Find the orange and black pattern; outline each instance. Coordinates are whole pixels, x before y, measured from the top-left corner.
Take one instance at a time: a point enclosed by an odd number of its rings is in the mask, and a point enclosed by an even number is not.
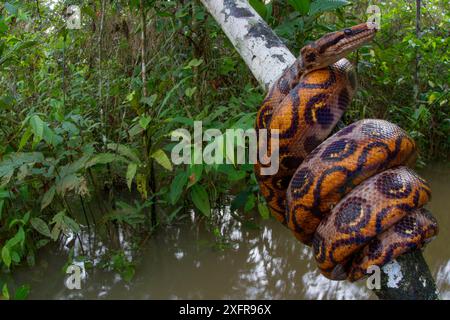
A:
[[[260,128],[268,128],[268,134],[274,129],[279,129],[278,141],[279,153],[278,161],[281,168],[276,174],[269,176],[258,175],[259,180],[265,187],[261,189],[270,207],[280,221],[285,224],[286,190],[291,179],[298,166],[317,145],[328,136],[347,107],[355,89],[355,82],[350,63],[346,60],[342,60],[329,67],[307,74],[279,104],[272,112],[269,125],[266,124],[267,114],[263,113],[265,109],[260,112]],[[267,153],[273,153],[268,143]]]
[[[438,233],[438,225],[436,220],[429,211],[424,208],[420,208],[411,212],[396,224],[370,241],[365,247],[356,254],[348,268],[348,280],[355,281],[364,277],[368,269],[372,265],[382,266],[396,257],[415,249],[419,249],[434,239]]]
[[[417,152],[414,141],[398,126],[383,120],[361,120],[341,130],[323,142],[330,134],[349,104],[355,91],[356,82],[351,63],[341,57],[372,39],[374,35],[365,23],[340,32],[329,34],[303,49],[299,58],[291,68],[287,69],[271,89],[259,110],[256,122],[256,129],[278,130],[279,134],[272,139],[278,139],[279,169],[276,174],[265,176],[260,174],[261,163],[255,164],[255,172],[261,191],[273,215],[290,229],[299,240],[308,245],[312,245],[318,266],[322,273],[330,279],[355,281],[365,276],[367,268],[373,265],[381,266],[400,255],[414,248],[419,248],[438,233],[437,222],[422,206],[430,199],[431,191],[427,183],[405,166],[414,164]],[[258,142],[259,149],[267,148],[266,158],[275,150]],[[334,61],[332,52],[337,52]]]
[[[401,128],[384,120],[361,120],[339,131],[315,149],[298,168],[291,181],[287,190],[288,206],[287,204],[288,225],[300,241],[310,245],[313,236],[323,217],[329,214],[330,210],[337,205],[342,198],[356,186],[366,179],[377,173],[387,169],[407,162],[415,156],[415,144]]]
[[[429,200],[431,191],[427,183],[406,167],[401,166],[382,172],[366,180],[359,185],[349,194],[342,199],[321,222],[314,235],[313,242],[314,253],[319,269],[330,278],[339,279],[347,279],[347,264],[356,252],[370,243],[373,238],[394,226],[393,230],[399,230],[401,224],[395,224],[425,204]],[[389,254],[374,258],[372,254],[364,257],[364,264],[368,266],[378,264],[381,258],[382,265],[389,260]],[[414,220],[411,227],[403,228],[400,234],[414,234]],[[403,221],[408,221],[409,217]]]

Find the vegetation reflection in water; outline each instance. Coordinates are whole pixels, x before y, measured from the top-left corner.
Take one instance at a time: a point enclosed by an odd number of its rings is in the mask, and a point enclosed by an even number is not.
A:
[[[70,251],[67,246],[54,250],[47,250],[38,260],[38,266],[30,270],[19,270],[17,277],[21,282],[28,281],[32,287],[30,298],[82,299],[89,298],[120,299],[160,299],[164,298],[177,299],[370,299],[375,297],[365,286],[365,280],[355,283],[331,281],[320,275],[316,269],[311,249],[302,245],[282,226],[274,220],[238,220],[233,218],[228,205],[216,212],[218,229],[212,232],[211,227],[196,218],[193,213],[185,220],[157,231],[140,252],[136,261],[136,271],[131,281],[125,281],[118,272],[109,272],[97,268],[87,269],[86,277],[82,282],[82,290],[68,290],[64,285],[65,275],[62,271]],[[445,240],[450,235],[448,230],[442,229],[439,237],[427,247],[424,253],[426,259],[435,278],[443,299],[450,299],[450,255]],[[446,166],[436,165],[420,173],[431,182],[434,196],[429,207],[443,226],[449,224],[445,199],[450,193],[450,185]],[[119,240],[127,258],[131,260],[131,247],[125,234],[119,230]],[[97,257],[108,251],[104,244],[93,239],[91,234],[91,245]],[[89,238],[87,233],[83,233],[83,246],[89,248]],[[79,245],[74,246],[75,251],[80,252]],[[93,263],[102,263],[100,258]],[[66,243],[72,243],[69,238]]]

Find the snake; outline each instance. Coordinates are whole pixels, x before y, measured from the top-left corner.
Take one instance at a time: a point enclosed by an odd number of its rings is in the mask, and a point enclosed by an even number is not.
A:
[[[356,281],[370,275],[370,266],[381,267],[403,254],[423,247],[438,235],[438,223],[429,211],[423,207],[431,198],[431,190],[429,184],[412,170],[418,155],[417,147],[413,139],[397,125],[381,119],[366,119],[360,120],[336,132],[335,128],[352,100],[358,85],[354,68],[346,56],[374,39],[377,29],[369,23],[363,23],[345,29],[327,34],[319,39],[304,46],[295,62],[283,72],[270,88],[257,113],[255,129],[258,137],[257,148],[260,155],[254,167],[255,176],[260,190],[273,216],[293,232],[297,239],[312,249],[319,271],[328,279]],[[275,160],[279,169],[269,174],[265,171]],[[261,139],[263,132],[268,138]]]

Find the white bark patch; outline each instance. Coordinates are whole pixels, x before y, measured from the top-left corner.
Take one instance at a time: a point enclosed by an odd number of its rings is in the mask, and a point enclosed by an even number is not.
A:
[[[399,264],[395,259],[384,266],[382,268],[384,273],[388,276],[387,287],[390,288],[399,288],[400,283],[403,278],[403,274],[401,270],[401,266]]]
[[[284,70],[295,62],[295,58],[278,37],[273,32],[249,4],[246,0],[200,0],[218,23],[241,56],[259,83],[267,90],[281,75]]]

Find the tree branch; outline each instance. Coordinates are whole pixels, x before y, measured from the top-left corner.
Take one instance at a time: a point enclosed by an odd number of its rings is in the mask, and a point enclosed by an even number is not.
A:
[[[247,65],[259,83],[267,90],[281,75],[285,68],[293,64],[295,60],[295,57],[277,36],[273,32],[264,21],[246,1],[242,0],[200,0],[203,4],[219,24]]]
[[[295,58],[282,42],[248,3],[246,0],[200,0],[221,27],[260,84],[267,90],[280,76],[285,69],[294,63]],[[374,291],[380,299],[437,299],[438,296],[434,280],[421,252],[420,250],[405,254],[382,268],[381,289]]]

